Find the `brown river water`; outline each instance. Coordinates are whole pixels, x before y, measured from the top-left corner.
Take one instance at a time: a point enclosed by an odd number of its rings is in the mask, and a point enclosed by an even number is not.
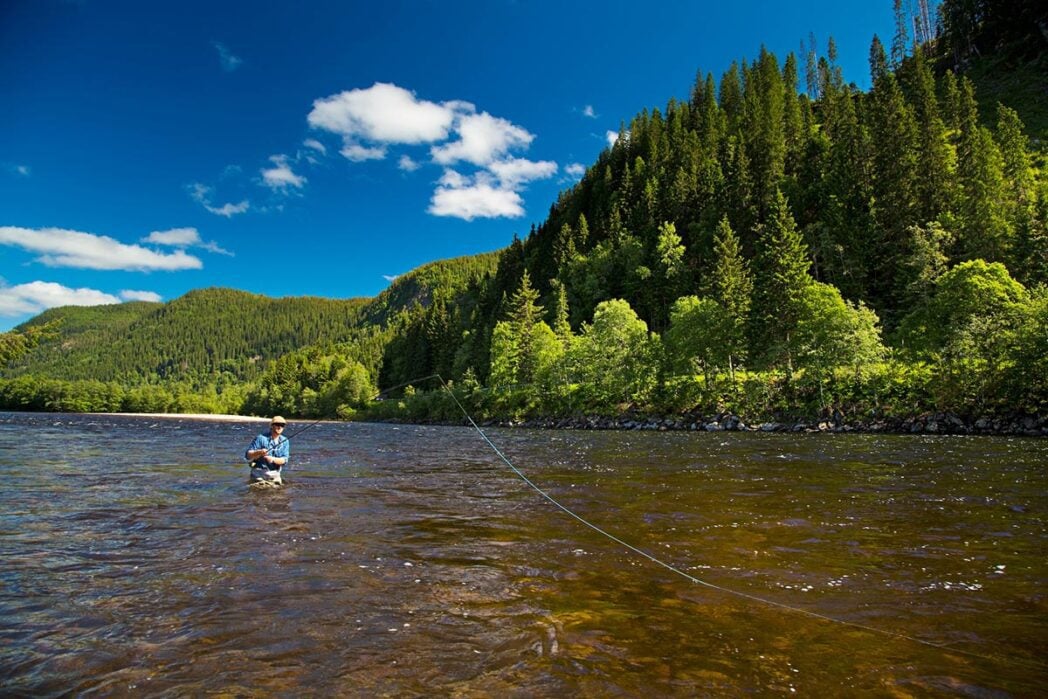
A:
[[[181,419],[5,413],[0,418],[0,690],[3,696],[518,696],[522,697],[775,696],[1038,696],[1048,688],[1048,440],[1014,438],[807,434],[601,432],[485,430],[493,443],[532,481],[578,515],[707,586],[643,558],[558,509],[515,474],[473,428],[323,423],[295,437],[284,489],[250,490],[241,453],[262,425]]]

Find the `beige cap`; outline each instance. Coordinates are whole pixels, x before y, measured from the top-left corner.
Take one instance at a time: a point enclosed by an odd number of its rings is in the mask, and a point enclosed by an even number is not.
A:
[[[276,424],[287,425],[286,419],[281,416],[277,415],[272,418],[271,424]]]

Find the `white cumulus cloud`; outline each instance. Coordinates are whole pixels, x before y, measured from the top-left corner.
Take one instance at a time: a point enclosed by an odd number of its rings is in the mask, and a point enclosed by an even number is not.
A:
[[[619,134],[617,131],[607,130],[605,136],[607,143],[609,147],[613,147],[618,140]]]
[[[463,100],[431,101],[419,98],[414,92],[393,84],[377,82],[368,88],[358,88],[315,100],[307,119],[311,127],[342,136],[341,155],[354,162],[385,159],[392,147],[428,147],[430,160],[446,168],[433,194],[427,210],[434,215],[459,217],[468,220],[480,217],[518,217],[524,214],[520,193],[528,182],[551,177],[558,171],[557,163],[550,161],[532,161],[516,154],[528,149],[535,137],[528,130],[505,119],[477,109],[472,103]],[[396,164],[401,171],[412,172],[421,167],[418,157],[413,154],[400,154]],[[451,166],[467,169],[468,175],[452,170]]]
[[[578,179],[584,175],[586,171],[586,166],[578,162],[572,163],[566,166],[564,170],[567,175],[573,178]]]
[[[197,258],[181,250],[171,253],[162,253],[137,245],[127,245],[107,236],[56,228],[31,229],[9,226],[0,226],[0,245],[14,246],[38,254],[37,261],[48,266],[106,270],[149,271],[170,271],[203,268],[202,262]]]
[[[0,286],[0,315],[10,317],[28,314],[36,314],[53,307],[70,305],[85,306],[115,304],[121,302],[118,297],[90,288],[70,288],[53,282],[36,281],[13,286]]]
[[[372,87],[347,91],[314,101],[313,108],[307,118],[311,126],[339,134],[348,139],[385,143],[417,144],[442,140],[447,137],[453,121],[456,104],[439,104],[417,98],[414,93],[393,84],[376,82]]]
[[[485,166],[502,157],[512,149],[528,147],[535,137],[524,129],[504,119],[484,113],[462,116],[455,127],[460,139],[445,145],[432,147],[431,152],[434,160],[441,164],[452,164],[459,161],[464,161],[480,166]]]
[[[521,158],[514,158],[492,163],[488,168],[499,180],[504,188],[517,189],[527,182],[539,179],[547,179],[556,173],[558,168],[557,164],[551,161],[532,161]]]
[[[468,221],[478,218],[497,218],[501,217],[518,218],[524,215],[523,202],[519,194],[513,190],[497,187],[486,181],[472,182],[459,182],[459,187],[444,183],[438,186],[432,197],[428,212],[434,215],[461,218]]]
[[[90,288],[70,288],[54,282],[36,281],[13,286],[0,285],[0,316],[9,317],[40,313],[50,308],[64,306],[89,306],[115,304],[125,301],[144,301],[159,302],[163,298],[153,291],[133,290],[123,290],[116,296]]]

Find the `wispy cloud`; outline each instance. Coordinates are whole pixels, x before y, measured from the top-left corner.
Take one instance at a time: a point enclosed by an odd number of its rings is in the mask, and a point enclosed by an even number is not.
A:
[[[611,130],[607,130],[605,136],[608,146],[611,147],[618,141],[619,133]]]
[[[243,200],[238,203],[234,204],[230,202],[218,207],[214,207],[206,204],[205,207],[211,213],[231,219],[235,215],[242,214],[249,210],[250,206],[248,200]]]
[[[306,147],[316,151],[323,155],[327,155],[327,150],[326,146],[319,141],[315,139],[309,138],[311,139],[306,139],[303,143]]]
[[[400,275],[382,275],[383,279],[384,279],[389,282],[392,282],[396,280]]]
[[[186,187],[193,200],[201,204],[205,209],[211,213],[228,218],[247,212],[250,208],[250,204],[248,200],[243,200],[235,204],[230,202],[219,206],[213,206],[211,199],[213,189],[200,183],[194,183]]]
[[[583,115],[589,118],[597,118],[597,115],[592,105],[587,105],[583,108],[582,113]]]
[[[354,162],[360,162],[370,160],[381,160],[385,158],[387,150],[384,146],[380,146],[366,147],[355,143],[347,142],[340,151],[343,156]]]
[[[149,271],[171,271],[203,268],[203,263],[199,259],[181,250],[171,253],[162,253],[137,245],[127,245],[107,236],[56,228],[31,229],[0,225],[0,245],[7,245],[20,248],[39,255],[35,260],[47,266],[102,270]]]
[[[288,156],[281,154],[271,156],[269,160],[274,164],[272,168],[263,168],[261,172],[263,183],[274,191],[287,192],[289,188],[301,189],[308,180],[304,177],[293,172]]]
[[[218,53],[221,65],[224,71],[231,72],[239,68],[243,62],[241,58],[235,55],[222,43],[216,41],[211,43]]]
[[[202,240],[196,228],[186,227],[152,232],[140,241],[159,245],[182,248],[195,247],[219,254],[233,256],[235,254],[220,247],[216,243]]]
[[[90,306],[112,304],[133,300],[156,301],[163,300],[160,295],[150,291],[124,290],[115,295],[89,288],[70,288],[54,282],[35,281],[14,286],[0,285],[0,316],[9,317],[40,313],[50,308],[65,306]]]
[[[409,156],[405,154],[401,156],[398,162],[398,168],[407,172],[413,172],[419,169],[421,165]]]
[[[586,173],[586,166],[581,163],[576,162],[567,165],[564,169],[565,174],[570,178],[574,180],[580,179]]]
[[[119,293],[120,298],[124,301],[136,301],[159,302],[164,299],[156,292],[141,290],[121,290]]]
[[[29,177],[31,174],[31,168],[27,165],[7,162],[0,164],[0,168],[15,176],[22,177]]]

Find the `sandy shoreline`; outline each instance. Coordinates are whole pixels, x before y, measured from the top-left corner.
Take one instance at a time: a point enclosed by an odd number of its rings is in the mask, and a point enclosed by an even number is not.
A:
[[[265,417],[246,416],[223,414],[190,414],[168,413],[143,413],[122,412],[118,413],[90,413],[88,414],[102,416],[117,416],[140,417],[168,419],[211,420],[215,421],[238,422],[268,422],[269,418]],[[289,423],[295,421],[289,420]]]

